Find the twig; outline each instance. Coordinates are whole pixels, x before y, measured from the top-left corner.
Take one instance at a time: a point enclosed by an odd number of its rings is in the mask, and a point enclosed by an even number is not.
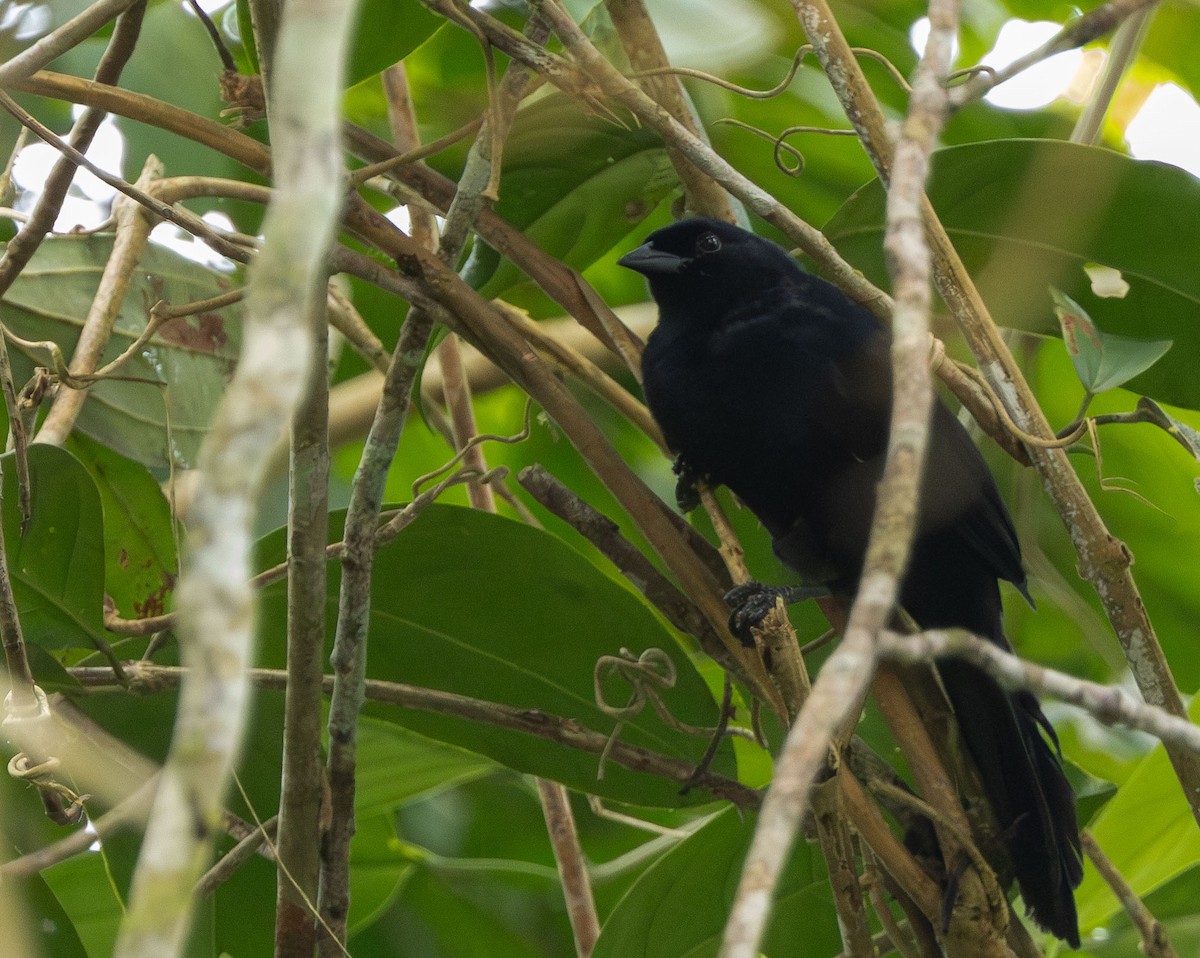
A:
[[[1047,695],[1081,707],[1105,724],[1120,724],[1146,732],[1173,746],[1200,755],[1200,727],[1176,716],[1159,706],[1139,702],[1119,687],[1097,684],[1028,662],[962,630],[932,630],[912,635],[883,632],[879,638],[879,655],[890,660],[913,664],[941,657],[961,658],[985,671],[1004,687],[1011,690],[1026,689],[1041,695]]]
[[[195,894],[198,899],[208,898],[243,865],[257,855],[264,844],[271,841],[280,827],[280,816],[273,816],[240,840],[227,852],[200,878],[195,887]]]
[[[113,204],[116,229],[113,245],[71,358],[69,370],[72,377],[87,377],[95,374],[102,355],[110,340],[114,325],[136,270],[137,263],[149,239],[152,224],[139,205],[122,196]],[[89,392],[64,383],[59,390],[34,440],[60,446],[67,441]],[[136,184],[141,191],[148,191],[151,182],[163,174],[161,163],[155,157],[149,157]]]
[[[1092,93],[1080,114],[1070,137],[1071,142],[1093,144],[1099,141],[1105,117],[1123,77],[1137,56],[1137,52],[1148,30],[1155,9],[1153,5],[1141,8],[1126,18],[1114,32],[1100,77]]]
[[[99,28],[142,0],[96,0],[77,15],[7,61],[0,65],[0,87],[8,87],[39,70],[96,32]]]
[[[1082,829],[1080,836],[1082,849],[1121,903],[1141,938],[1140,951],[1148,958],[1177,958],[1177,954],[1171,944],[1165,928],[1154,916],[1105,854],[1089,831]]]
[[[599,936],[600,926],[593,899],[587,867],[578,838],[567,790],[560,784],[538,778],[537,786],[565,898],[579,958],[589,958]]]
[[[572,748],[598,755],[609,747],[609,736],[582,726],[577,719],[557,716],[537,710],[518,708],[441,691],[397,683],[368,679],[364,688],[367,699],[400,707],[459,717],[525,733]],[[178,686],[187,669],[175,666],[161,666],[141,660],[123,663],[130,679],[126,685],[119,684],[111,667],[73,667],[69,673],[84,686],[95,691],[155,693]],[[609,759],[627,769],[669,779],[682,784],[689,782],[695,770],[690,762],[663,755],[642,747],[619,741],[610,747]],[[756,809],[761,801],[758,792],[732,780],[708,771],[693,784],[744,809]],[[257,687],[279,691],[286,687],[286,671],[250,668],[246,675]],[[327,695],[332,689],[334,678],[326,674],[322,685]]]
[[[672,74],[664,47],[643,0],[605,0],[605,5],[626,54],[647,94],[662,107],[696,138],[707,143],[707,137],[679,80]],[[739,209],[736,213],[729,197],[719,185],[695,166],[675,147],[667,145],[668,156],[684,187],[686,209],[694,215],[710,216],[728,222],[735,222],[745,214]],[[800,62],[797,56],[785,82],[789,82]]]
[[[1154,5],[1158,0],[1110,0],[1071,21],[1057,34],[1035,50],[1015,60],[1000,70],[989,69],[977,72],[970,80],[953,88],[950,93],[951,105],[956,108],[981,97],[996,86],[1048,58],[1064,51],[1082,46],[1105,34],[1123,20],[1139,10]]]

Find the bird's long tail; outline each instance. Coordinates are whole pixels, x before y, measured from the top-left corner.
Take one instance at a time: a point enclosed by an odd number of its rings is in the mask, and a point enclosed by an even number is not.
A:
[[[1035,697],[1027,692],[1007,693],[990,676],[965,662],[946,660],[938,663],[938,669],[969,753],[977,766],[1011,856],[1018,885],[1029,914],[1038,925],[1076,948],[1080,946],[1077,916],[1073,894],[1082,877],[1082,861],[1073,790],[1065,776],[1055,736]]]

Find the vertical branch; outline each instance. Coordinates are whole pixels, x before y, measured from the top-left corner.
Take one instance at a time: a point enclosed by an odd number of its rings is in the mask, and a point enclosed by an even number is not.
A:
[[[1098,142],[1103,124],[1117,89],[1127,70],[1134,60],[1150,25],[1156,6],[1147,6],[1137,10],[1121,23],[1115,31],[1099,81],[1080,114],[1071,135],[1071,142],[1090,144]]]
[[[39,691],[36,687],[27,657],[21,623],[12,589],[7,560],[7,549],[2,525],[0,525],[0,640],[2,644],[7,675],[11,684],[9,695],[8,712],[10,716],[36,716],[39,712]]]
[[[323,771],[320,751],[327,580],[328,496],[329,462],[328,429],[329,412],[327,296],[313,294],[308,319],[315,345],[309,363],[307,396],[294,415],[291,429],[288,552],[287,682],[285,692],[281,794],[276,854],[278,861],[275,948],[276,958],[311,958],[316,944],[315,914],[320,866],[320,816],[323,792]],[[323,293],[327,284],[320,276],[316,281]]]
[[[897,296],[893,344],[893,402],[888,451],[859,587],[841,643],[822,670],[776,764],[774,780],[767,794],[723,938],[721,958],[754,958],[770,912],[773,891],[802,817],[809,807],[809,791],[837,729],[858,713],[876,667],[875,634],[886,624],[894,606],[915,527],[917,499],[927,437],[932,390],[928,363],[929,253],[924,240],[921,202],[928,158],[947,108],[940,80],[948,73],[957,7],[953,0],[930,4],[931,34],[917,75],[888,202],[888,224],[885,243],[891,262]]]
[[[341,158],[337,151],[344,52],[355,5],[353,0],[293,0],[283,24],[275,63],[280,81],[272,99],[271,123],[276,191],[263,225],[264,242],[248,277],[243,355],[200,454],[200,482],[189,516],[191,553],[176,593],[179,638],[188,675],[181,689],[175,730],[132,883],[129,907],[120,930],[115,953],[122,958],[170,958],[183,950],[192,910],[192,889],[209,856],[209,838],[219,822],[224,790],[238,755],[249,705],[248,671],[254,628],[254,597],[249,585],[252,520],[263,465],[273,442],[297,406],[309,375],[312,344],[306,321],[324,268],[342,199]]]
[[[274,62],[281,23],[284,12],[284,0],[249,0],[248,6],[263,84],[263,89],[268,99],[274,91]]]
[[[578,958],[589,958],[599,936],[600,926],[591,891],[590,881],[580,845],[566,788],[558,783],[537,779],[538,791],[566,901],[569,918],[575,939]]]
[[[319,898],[320,915],[327,932],[320,937],[321,956],[343,955],[349,902],[349,850],[355,829],[354,804],[357,751],[357,721],[365,696],[367,637],[370,608],[370,592],[375,536],[387,474],[410,408],[410,393],[435,321],[426,311],[411,306],[385,376],[382,393],[353,482],[343,535],[344,548],[336,634],[331,658],[334,676],[328,725],[330,739],[328,765],[331,810],[330,824],[323,854]]]

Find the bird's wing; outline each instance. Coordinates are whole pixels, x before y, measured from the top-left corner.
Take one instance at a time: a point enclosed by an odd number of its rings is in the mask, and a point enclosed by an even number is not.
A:
[[[940,400],[935,400],[925,484],[928,509],[947,496],[947,490],[958,490],[958,494],[947,506],[952,515],[954,527],[962,539],[996,576],[1014,584],[1031,604],[1018,540],[1009,512],[1000,496],[992,476],[978,449],[962,425]]]

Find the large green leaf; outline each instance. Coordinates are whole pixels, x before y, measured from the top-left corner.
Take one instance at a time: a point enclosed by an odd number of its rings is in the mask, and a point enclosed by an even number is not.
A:
[[[104,860],[100,852],[89,851],[53,865],[42,872],[42,876],[70,921],[72,929],[90,958],[103,958],[112,954],[123,910],[107,875]]]
[[[652,211],[678,182],[666,153],[656,135],[643,128],[626,128],[609,119],[586,114],[576,102],[557,94],[543,98],[519,112],[505,147],[498,213],[523,232],[545,252],[582,271]],[[477,243],[465,270],[465,277],[487,297],[496,297],[523,279],[517,268],[483,243]]]
[[[100,498],[89,474],[73,456],[58,447],[36,444],[28,448],[32,516],[27,531],[21,536],[16,467],[13,454],[3,455],[3,529],[10,578],[26,642],[48,648],[91,648],[94,640],[103,639],[102,610],[104,583],[103,525]]]
[[[170,320],[116,373],[127,380],[109,379],[94,385],[77,423],[82,433],[150,467],[166,466],[170,451],[179,466],[193,465],[201,441],[232,372],[240,336],[237,307]],[[10,331],[28,341],[54,341],[69,360],[112,248],[111,234],[47,238],[0,303],[0,318]],[[117,357],[143,332],[152,306],[163,299],[177,306],[215,296],[231,288],[232,279],[208,270],[156,245],[149,245],[144,252],[121,307],[103,363]],[[16,378],[29,378],[33,367],[49,365],[47,351],[10,348]]]
[[[167,611],[178,570],[170,507],[157,480],[144,466],[82,436],[73,436],[67,446],[89,472],[100,495],[104,515],[105,591],[123,617],[134,618],[154,616]]]
[[[351,842],[351,909],[348,921],[348,933],[352,936],[371,925],[395,898],[415,867],[412,857],[401,850],[391,815],[366,813],[358,804],[356,794],[356,810],[355,833]]]
[[[669,652],[679,673],[676,686],[662,695],[673,716],[696,727],[714,725],[717,711],[710,691],[681,648],[639,599],[554,536],[510,520],[458,507],[434,505],[392,543],[377,552],[374,565],[368,665],[370,676],[449,692],[573,719],[604,734],[613,730],[615,721],[600,711],[593,698],[593,669],[598,658],[629,647],[636,655],[653,646]],[[399,723],[429,737],[466,748],[515,769],[562,781],[572,787],[637,804],[675,806],[709,800],[702,788],[680,797],[677,783],[608,764],[603,779],[597,780],[598,757],[477,721],[372,703],[368,714]],[[707,740],[673,731],[648,708],[623,726],[620,738],[690,762],[700,760]],[[283,588],[277,585],[264,593],[262,611],[264,665],[282,665],[284,624]],[[331,568],[328,605],[331,625],[336,611],[339,575]],[[605,688],[611,702],[624,705],[630,687],[612,682]],[[280,556],[283,538],[274,533],[264,545],[263,556]],[[725,746],[718,755],[716,770],[732,774],[732,752]]]
[[[631,888],[604,925],[592,958],[705,958],[716,955],[755,823],[740,817],[735,810],[727,808],[651,866]],[[774,958],[816,958],[838,954],[841,942],[824,863],[817,847],[801,841],[792,852],[786,870],[777,890],[771,925],[762,950]]]
[[[32,937],[40,946],[39,954],[47,958],[87,958],[87,953],[71,919],[45,881],[39,874],[17,882],[10,882],[9,888],[21,892],[17,897],[9,890],[9,908],[17,908],[19,903],[23,904],[28,929],[38,929]],[[8,934],[20,934],[14,928]]]
[[[1132,339],[1105,333],[1096,328],[1085,310],[1063,293],[1052,287],[1051,294],[1066,346],[1081,382],[1087,391],[1094,394],[1118,387],[1147,369],[1160,359],[1173,345],[1170,341]]]
[[[1152,15],[1151,26],[1141,50],[1141,55],[1163,69],[1171,72],[1194,97],[1200,96],[1200,63],[1195,55],[1195,46],[1198,36],[1195,5],[1182,3],[1156,5]]]
[[[417,0],[362,0],[346,67],[346,82],[348,86],[374,75],[403,59],[446,22]]]
[[[1129,388],[1175,405],[1200,409],[1200,381],[1193,362],[1200,349],[1200,272],[1196,267],[1195,250],[1200,243],[1200,181],[1182,170],[1162,163],[1134,160],[1105,149],[1047,140],[1001,140],[950,148],[935,154],[928,194],[999,324],[1041,333],[1058,333],[1048,287],[1058,287],[1084,306],[1104,331],[1139,339],[1174,340],[1175,348],[1153,367],[1131,381]],[[846,257],[877,283],[887,282],[881,248],[884,190],[876,180],[856,193],[826,225],[824,231]],[[1083,265],[1094,262],[1120,270],[1132,289],[1124,299],[1100,299],[1090,294]]]
[[[1182,793],[1164,749],[1160,746],[1139,763],[1135,771],[1101,812],[1090,827],[1093,836],[1113,864],[1139,897],[1143,897],[1179,874],[1200,864],[1200,836],[1186,798]],[[1123,909],[1106,882],[1089,866],[1076,896],[1081,929],[1085,931],[1103,924]],[[1192,721],[1200,720],[1200,698],[1195,698],[1189,710]]]
[[[361,716],[358,729],[358,765],[355,790],[356,812],[362,816],[387,812],[402,804],[489,773],[497,766],[476,754],[426,738],[392,722]]]

